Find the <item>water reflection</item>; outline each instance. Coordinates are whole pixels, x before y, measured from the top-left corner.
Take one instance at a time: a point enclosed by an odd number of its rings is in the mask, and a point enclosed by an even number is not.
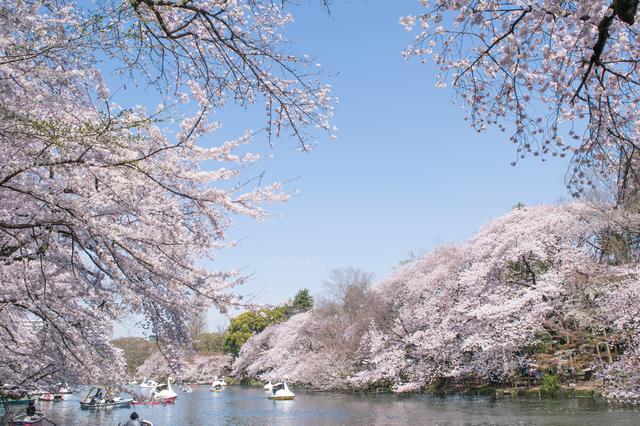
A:
[[[487,424],[504,425],[558,425],[575,426],[598,425],[635,425],[639,423],[638,411],[632,408],[611,406],[601,401],[585,399],[546,401],[538,400],[494,400],[487,398],[464,398],[460,397],[436,398],[423,395],[400,396],[394,395],[363,395],[312,393],[296,390],[296,399],[292,401],[276,401],[268,400],[262,389],[232,386],[227,387],[223,392],[210,392],[207,386],[195,386],[192,393],[180,393],[175,404],[145,406],[99,411],[80,410],[78,398],[52,403],[39,403],[45,414],[59,425],[114,426],[126,420],[132,411],[137,411],[142,418],[150,420],[157,426],[218,425],[261,425],[266,424],[289,425],[426,425],[483,425]]]

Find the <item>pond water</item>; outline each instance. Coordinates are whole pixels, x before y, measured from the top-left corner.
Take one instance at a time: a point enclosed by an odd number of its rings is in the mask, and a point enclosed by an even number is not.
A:
[[[176,402],[170,405],[140,406],[92,412],[79,409],[78,398],[52,403],[38,403],[46,416],[60,426],[97,426],[115,426],[120,422],[124,423],[132,411],[137,411],[141,418],[151,420],[155,426],[231,425],[472,425],[640,425],[640,410],[629,407],[612,406],[603,401],[588,399],[546,400],[524,399],[512,399],[495,400],[483,397],[454,397],[440,398],[423,395],[409,395],[405,396],[385,394],[366,395],[315,393],[296,390],[296,399],[292,401],[269,401],[260,388],[229,386],[222,392],[210,392],[206,386],[194,386],[193,393],[180,393]]]

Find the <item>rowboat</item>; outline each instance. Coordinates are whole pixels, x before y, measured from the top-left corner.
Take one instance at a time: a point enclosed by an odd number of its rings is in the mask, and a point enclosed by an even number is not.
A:
[[[8,397],[4,397],[0,398],[0,402],[1,402],[5,405],[18,405],[27,404],[35,402],[35,399],[30,397],[25,394],[25,395],[21,396],[17,398]]]
[[[33,415],[24,414],[13,418],[11,421],[11,426],[39,426],[44,424],[45,419],[43,413],[37,413]]]
[[[129,407],[134,400],[131,398],[125,398],[117,396],[113,396],[113,391],[109,388],[93,387],[82,401],[79,402],[82,409],[107,409],[114,408]]]

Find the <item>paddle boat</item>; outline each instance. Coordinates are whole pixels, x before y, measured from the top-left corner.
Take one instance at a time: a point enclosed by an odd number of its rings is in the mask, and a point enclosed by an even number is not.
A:
[[[225,379],[219,379],[218,376],[215,376],[213,381],[211,385],[211,387],[213,387],[217,385],[224,386],[222,387],[227,386],[227,383],[223,380]]]
[[[92,387],[85,398],[80,403],[82,409],[100,409],[129,407],[134,400],[131,398],[125,398],[117,396],[113,396],[113,392],[110,388]]]
[[[215,392],[221,392],[225,389],[224,388],[221,384],[217,383],[218,384],[213,385],[210,387],[210,391]]]
[[[295,394],[288,388],[286,381],[282,381],[284,382],[274,384],[271,389],[271,390],[267,392],[268,399],[275,400],[292,400],[295,398]]]
[[[69,394],[73,394],[73,391],[67,383],[59,383],[55,386],[57,386],[57,390],[56,394],[65,395]]]
[[[168,379],[166,384],[161,384],[155,387],[151,394],[151,401],[159,401],[165,403],[173,403],[177,398],[177,394],[171,386],[171,378]]]
[[[43,401],[59,401],[63,400],[63,395],[59,394],[49,393],[51,392],[47,392],[43,394],[39,396],[38,395],[38,400]]]
[[[270,391],[272,389],[273,385],[271,381],[269,381],[271,380],[267,381],[263,387],[264,390],[266,391]]]
[[[10,425],[13,426],[39,426],[44,424],[45,416],[41,413],[36,413],[32,415],[25,414],[19,415],[13,418],[12,419]]]
[[[144,377],[142,382],[139,384],[140,388],[154,388],[158,386],[158,383],[152,380],[147,380],[147,377]]]
[[[18,405],[27,404],[35,402],[35,399],[29,395],[25,390],[21,392],[3,392],[0,398],[0,403],[7,405]]]
[[[193,392],[193,388],[189,385],[187,385],[182,387],[182,392],[188,393],[192,393]]]

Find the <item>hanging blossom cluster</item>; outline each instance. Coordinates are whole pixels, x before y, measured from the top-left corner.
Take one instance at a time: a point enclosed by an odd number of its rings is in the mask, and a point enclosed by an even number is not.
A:
[[[476,130],[481,131],[492,125],[510,134],[510,139],[517,147],[518,159],[529,153],[546,159],[550,156],[571,157],[568,185],[578,196],[598,173],[617,176],[620,199],[639,184],[637,153],[637,144],[640,134],[640,119],[638,105],[640,98],[640,76],[637,53],[640,49],[636,19],[638,0],[567,1],[561,0],[421,0],[422,14],[402,17],[400,22],[408,31],[415,32],[415,37],[404,53],[408,57],[431,58],[438,69],[437,86],[452,85],[465,107],[468,119]]]
[[[202,266],[202,259],[213,259],[216,250],[226,247],[225,232],[235,214],[264,219],[263,204],[287,199],[279,184],[266,185],[242,177],[244,167],[259,158],[245,151],[251,134],[224,143],[197,143],[212,140],[217,125],[209,116],[229,100],[243,104],[265,101],[271,135],[288,130],[306,150],[312,135],[303,129],[317,127],[329,131],[333,102],[328,87],[319,84],[307,69],[307,60],[286,54],[280,28],[292,19],[271,1],[118,2],[100,1],[85,9],[71,2],[15,1],[0,4],[0,283],[0,382],[27,385],[41,380],[108,383],[120,380],[123,367],[120,351],[109,345],[113,321],[133,314],[144,319],[144,328],[156,337],[168,356],[177,351],[171,347],[188,341],[187,320],[208,305],[223,309],[239,300],[226,290],[244,280],[235,271],[214,271]],[[142,106],[118,105],[110,93],[123,92],[136,83],[154,86],[164,101],[157,111],[149,112]],[[115,67],[121,76],[110,88],[99,69]],[[184,107],[196,110],[184,116]],[[177,125],[168,120],[180,115]]]
[[[121,60],[122,67],[119,71],[123,74],[138,70],[147,76],[148,82],[172,91],[176,82],[197,81],[200,85],[194,96],[200,101],[205,99],[215,107],[224,106],[229,100],[244,105],[264,99],[268,118],[266,128],[270,138],[279,136],[285,132],[298,140],[301,149],[307,150],[312,147],[313,136],[305,128],[317,128],[332,134],[336,129],[330,124],[335,100],[331,95],[331,87],[317,80],[317,66],[308,55],[294,55],[282,34],[283,26],[293,21],[293,17],[283,10],[284,3],[262,0],[224,0],[170,1],[136,0],[129,2],[108,2],[104,5],[105,15],[100,17],[104,29],[99,40],[110,54]]]
[[[382,387],[401,392],[419,391],[434,383],[476,380],[485,383],[509,381],[524,366],[536,360],[534,348],[545,335],[569,340],[568,335],[594,335],[603,344],[620,348],[612,361],[597,357],[594,345],[577,344],[572,357],[588,360],[587,366],[597,370],[605,379],[607,395],[612,398],[631,400],[638,396],[637,344],[640,333],[637,323],[637,304],[629,294],[637,291],[638,272],[637,261],[625,262],[610,248],[628,226],[629,217],[608,217],[582,203],[561,205],[519,208],[487,225],[468,243],[441,247],[376,285],[361,317],[346,320],[345,327],[326,328],[324,323],[336,317],[317,309],[266,330],[248,341],[234,365],[235,374],[269,379],[288,374],[292,382],[316,388],[367,389]],[[331,371],[329,378],[322,371]]]

